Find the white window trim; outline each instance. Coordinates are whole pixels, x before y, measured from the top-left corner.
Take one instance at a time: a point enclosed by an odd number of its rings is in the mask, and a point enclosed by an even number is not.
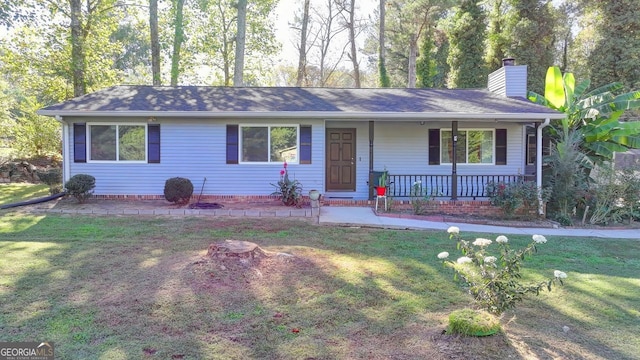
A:
[[[268,128],[269,137],[268,140],[267,145],[269,153],[267,157],[270,158],[271,140],[270,134],[273,127],[285,127],[296,128],[296,145],[298,149],[298,153],[297,158],[295,162],[287,162],[287,164],[299,164],[300,158],[299,149],[300,151],[300,124],[252,124],[247,123],[243,124],[239,124],[238,145],[238,163],[241,164],[262,165],[266,165],[281,164],[280,162],[273,162],[269,161],[265,162],[247,161],[243,161],[243,127],[264,127]]]
[[[87,163],[114,164],[139,164],[148,163],[148,124],[144,123],[117,123],[97,122],[95,123],[88,123],[86,127],[86,140],[87,138],[86,155]],[[144,137],[145,155],[145,160],[119,160],[119,138],[117,138],[116,145],[116,160],[93,160],[91,157],[91,146],[92,142],[90,128],[95,125],[96,126],[116,126],[116,136],[118,133],[118,126],[140,126],[144,127],[145,133]]]
[[[469,163],[468,160],[469,155],[468,152],[468,137],[466,137],[467,141],[466,148],[467,150],[465,154],[465,162],[457,162],[456,165],[481,166],[488,166],[495,165],[496,155],[495,147],[496,135],[496,128],[465,128],[463,129],[458,129],[458,133],[462,132],[475,131],[492,131],[492,163]],[[452,131],[452,128],[447,128],[443,129],[440,129],[440,165],[451,165],[453,162],[444,162],[442,156],[442,149],[444,148],[443,133],[445,131]]]

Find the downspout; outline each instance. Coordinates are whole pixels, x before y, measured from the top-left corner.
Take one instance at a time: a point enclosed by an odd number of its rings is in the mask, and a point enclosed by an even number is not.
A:
[[[546,118],[544,122],[537,127],[536,142],[536,183],[538,190],[539,210],[538,208],[539,215],[544,215],[544,210],[542,200],[542,165],[543,161],[542,154],[543,132],[543,128],[547,127],[550,123],[550,118]]]
[[[63,163],[62,184],[64,184],[69,180],[70,176],[70,165],[69,134],[69,124],[64,120],[62,116],[56,114],[55,119],[62,124],[62,143]]]

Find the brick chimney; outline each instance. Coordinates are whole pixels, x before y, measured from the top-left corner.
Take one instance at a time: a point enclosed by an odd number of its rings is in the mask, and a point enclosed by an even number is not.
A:
[[[515,59],[511,58],[502,59],[503,67],[488,75],[488,88],[490,91],[503,96],[510,97],[527,97],[527,65],[515,65]]]

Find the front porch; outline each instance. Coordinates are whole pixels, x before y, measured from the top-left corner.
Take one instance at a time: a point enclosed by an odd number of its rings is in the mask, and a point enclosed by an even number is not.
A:
[[[406,199],[411,197],[414,184],[419,183],[422,185],[423,193],[432,198],[439,198],[456,200],[460,198],[476,200],[479,198],[486,199],[489,195],[487,188],[488,184],[493,183],[508,183],[524,181],[536,181],[536,175],[429,175],[410,175],[388,174],[389,180],[388,195],[393,198]],[[372,192],[371,199],[376,196]]]

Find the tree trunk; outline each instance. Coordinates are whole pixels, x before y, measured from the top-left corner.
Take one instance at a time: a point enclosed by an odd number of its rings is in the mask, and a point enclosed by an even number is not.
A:
[[[299,59],[297,75],[296,86],[301,87],[306,81],[306,69],[307,65],[306,63],[307,47],[306,43],[307,39],[307,33],[309,18],[309,14],[310,0],[305,0],[304,4],[302,24],[301,31],[301,36],[299,52]]]
[[[86,92],[85,67],[85,58],[82,23],[82,0],[70,0],[70,9],[71,21],[70,25],[71,29],[72,55],[72,70],[74,93],[75,97],[84,95]]]
[[[173,47],[172,59],[171,72],[171,86],[177,86],[180,69],[179,70],[180,56],[180,52],[182,43],[184,39],[183,18],[183,12],[184,0],[176,0],[175,5],[176,6],[175,13],[174,29],[175,31]]]
[[[408,69],[408,88],[416,88],[416,70],[417,48],[417,41],[418,37],[413,33],[410,38],[409,50]]]
[[[245,85],[243,83],[244,58],[245,46],[246,20],[247,6],[247,0],[238,0],[237,9],[237,27],[236,42],[235,57],[234,70],[233,85],[237,87]]]
[[[380,16],[379,23],[379,44],[378,61],[379,79],[379,83],[381,87],[390,87],[390,82],[389,77],[386,69],[385,56],[385,29],[386,9],[385,0],[380,0],[379,11]]]
[[[357,59],[357,51],[355,37],[356,37],[355,32],[355,0],[351,0],[350,3],[349,17],[348,28],[349,34],[349,38],[351,45],[351,53],[350,58],[352,62],[354,71],[354,79],[356,89],[361,87],[360,77],[359,66]]]
[[[152,79],[152,84],[155,86],[161,86],[160,53],[159,39],[158,26],[158,0],[149,0],[149,19],[150,29],[151,51]]]

